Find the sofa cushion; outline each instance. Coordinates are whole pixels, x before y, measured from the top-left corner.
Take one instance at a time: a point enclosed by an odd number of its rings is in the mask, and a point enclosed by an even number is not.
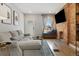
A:
[[[18,43],[21,49],[26,50],[34,50],[41,49],[41,40],[30,40],[26,41],[19,41]]]
[[[10,38],[11,36],[9,32],[0,32],[0,42],[11,42]]]
[[[18,32],[16,31],[9,31],[12,37],[17,37],[18,36]]]
[[[33,40],[32,36],[24,36],[24,39]]]
[[[33,38],[29,36],[27,37],[18,36],[16,37],[11,37],[10,40],[15,41],[22,41],[33,40]]]

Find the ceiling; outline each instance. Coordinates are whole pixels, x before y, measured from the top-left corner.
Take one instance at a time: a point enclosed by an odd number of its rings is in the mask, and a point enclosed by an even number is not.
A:
[[[57,13],[64,7],[65,3],[13,3],[13,5],[24,13],[27,14],[56,14]]]

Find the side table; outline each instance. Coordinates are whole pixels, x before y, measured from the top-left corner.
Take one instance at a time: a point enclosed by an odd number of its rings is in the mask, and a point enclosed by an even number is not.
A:
[[[10,56],[10,48],[11,42],[0,42],[0,56]]]

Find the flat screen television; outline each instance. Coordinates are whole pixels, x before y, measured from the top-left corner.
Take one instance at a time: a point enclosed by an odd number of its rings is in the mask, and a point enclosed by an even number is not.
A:
[[[55,15],[56,23],[61,23],[66,21],[64,9],[62,10],[58,13]]]

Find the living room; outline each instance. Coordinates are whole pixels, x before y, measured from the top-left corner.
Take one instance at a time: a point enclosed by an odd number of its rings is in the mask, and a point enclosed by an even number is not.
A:
[[[63,55],[66,56],[74,56],[79,55],[78,49],[79,51],[78,45],[79,47],[78,39],[79,41],[78,33],[76,29],[78,28],[78,21],[79,23],[78,19],[79,11],[78,12],[79,8],[79,4],[75,3],[0,3],[0,55],[15,56],[60,56],[58,55],[63,56]],[[62,15],[66,15],[63,17],[67,20],[61,19],[64,20],[59,22],[58,24],[56,20],[56,15],[62,10],[64,10],[64,14]],[[47,36],[49,35],[45,36],[44,37],[43,33],[49,32],[51,33],[53,29],[54,34]],[[5,46],[5,50],[4,48]]]

